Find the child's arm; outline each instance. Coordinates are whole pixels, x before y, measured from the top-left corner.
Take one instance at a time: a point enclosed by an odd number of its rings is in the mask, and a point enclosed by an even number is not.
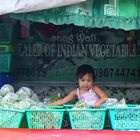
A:
[[[93,89],[95,92],[100,98],[96,103],[95,101],[94,107],[100,107],[101,104],[105,102],[108,97],[106,93],[100,88],[98,86],[94,86]]]
[[[51,104],[48,105],[58,106],[56,105],[62,105],[69,102],[75,98],[76,96],[76,91],[74,90],[71,92],[65,97],[64,98],[51,103]]]

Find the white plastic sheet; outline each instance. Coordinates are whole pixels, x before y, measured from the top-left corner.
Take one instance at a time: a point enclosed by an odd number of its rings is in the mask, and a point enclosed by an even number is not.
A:
[[[86,1],[87,0],[0,0],[0,15],[11,13],[21,13],[35,11],[46,9],[54,8],[63,6],[70,5]]]

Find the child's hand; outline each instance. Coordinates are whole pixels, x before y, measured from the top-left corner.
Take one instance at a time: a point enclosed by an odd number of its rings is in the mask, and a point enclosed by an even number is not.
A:
[[[93,104],[94,109],[95,108],[98,108],[102,105],[100,103],[96,102]]]

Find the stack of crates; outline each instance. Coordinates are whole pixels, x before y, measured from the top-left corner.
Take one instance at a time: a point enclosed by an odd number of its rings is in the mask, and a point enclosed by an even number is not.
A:
[[[15,28],[14,24],[10,23],[0,23],[0,87],[4,84],[6,84],[10,82],[11,85],[11,76],[8,75],[11,73],[12,66],[13,50],[13,44],[15,36]]]

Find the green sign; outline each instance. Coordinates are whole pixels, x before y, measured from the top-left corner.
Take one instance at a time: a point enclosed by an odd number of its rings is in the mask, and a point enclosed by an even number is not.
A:
[[[97,82],[140,82],[140,49],[138,37],[139,35],[137,31],[125,32],[127,31],[108,29],[105,28],[99,29],[94,28],[92,29],[70,25],[56,26],[50,24],[46,25],[40,24],[36,24],[31,27],[32,33],[31,40],[26,41],[19,41],[16,47],[14,73],[17,80],[37,81],[60,82],[75,82],[75,72],[78,66],[82,64],[88,64],[92,65],[95,70],[97,77]]]

